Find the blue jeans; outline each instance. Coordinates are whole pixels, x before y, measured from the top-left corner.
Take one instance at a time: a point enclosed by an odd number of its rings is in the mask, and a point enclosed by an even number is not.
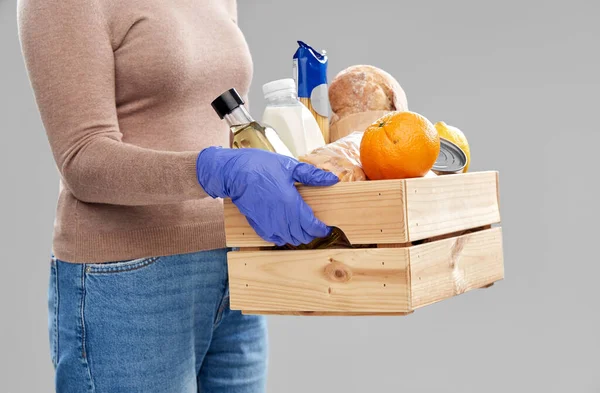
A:
[[[73,264],[52,259],[49,293],[49,326],[52,360],[56,369],[55,380],[57,393],[225,393],[257,393],[265,391],[267,345],[265,317],[243,315],[229,309],[226,250],[216,250],[188,254],[103,264]]]

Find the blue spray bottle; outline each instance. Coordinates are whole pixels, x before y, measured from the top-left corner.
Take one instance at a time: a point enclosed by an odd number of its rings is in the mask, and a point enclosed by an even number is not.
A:
[[[302,41],[298,41],[299,47],[293,57],[293,76],[296,83],[299,99],[312,113],[319,125],[326,143],[330,143],[329,130],[330,104],[328,95],[327,72],[328,58],[325,51],[320,53]]]

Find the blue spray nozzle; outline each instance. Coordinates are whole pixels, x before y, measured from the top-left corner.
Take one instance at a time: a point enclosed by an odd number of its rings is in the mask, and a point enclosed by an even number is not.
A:
[[[313,48],[302,41],[298,40],[297,42],[299,46],[299,49],[298,49],[294,58],[299,57],[299,52],[302,53],[303,51],[307,51],[311,53],[316,59],[323,63],[328,61],[327,60],[327,56],[324,54],[320,53]]]

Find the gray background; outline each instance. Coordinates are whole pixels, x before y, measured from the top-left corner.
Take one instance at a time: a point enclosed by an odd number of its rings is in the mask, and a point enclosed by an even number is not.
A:
[[[410,108],[435,121],[442,120],[461,127],[469,137],[473,156],[472,170],[498,169],[501,173],[501,206],[504,228],[506,279],[489,290],[474,292],[425,308],[406,318],[271,318],[269,392],[300,392],[600,392],[600,300],[598,243],[597,148],[600,138],[598,114],[600,83],[598,1],[547,2],[543,1],[352,1],[344,0],[262,1],[240,0],[240,23],[253,53],[256,68],[250,106],[256,118],[262,116],[261,84],[291,74],[291,59],[298,39],[327,50],[330,56],[330,78],[348,65],[363,63],[379,66],[396,76],[407,92]],[[45,302],[50,244],[58,179],[21,60],[16,32],[14,1],[0,0],[0,146],[1,193],[0,214],[1,269],[0,278],[0,393],[52,392],[52,373],[47,342]]]

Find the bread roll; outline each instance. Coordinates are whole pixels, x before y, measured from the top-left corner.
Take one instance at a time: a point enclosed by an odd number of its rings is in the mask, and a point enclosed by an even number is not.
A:
[[[406,94],[398,82],[388,73],[376,67],[368,65],[356,65],[341,71],[332,81],[329,88],[329,98],[333,114],[331,118],[331,125],[352,114],[373,111],[408,111]]]

